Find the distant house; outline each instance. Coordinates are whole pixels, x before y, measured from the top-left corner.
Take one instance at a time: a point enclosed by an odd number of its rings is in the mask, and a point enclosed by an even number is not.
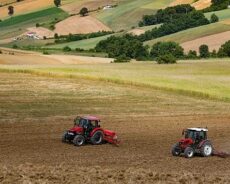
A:
[[[38,35],[37,36],[36,32],[30,32],[26,33],[27,38],[36,39],[40,39]]]
[[[111,5],[106,5],[108,6],[104,6],[103,9],[104,10],[112,9],[114,7]]]
[[[34,38],[35,35],[36,37],[36,33],[34,32],[29,32],[25,34],[27,35],[26,36],[29,38]]]

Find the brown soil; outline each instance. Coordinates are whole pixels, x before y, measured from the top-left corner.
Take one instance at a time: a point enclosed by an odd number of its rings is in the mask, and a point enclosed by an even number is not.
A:
[[[182,43],[181,45],[185,50],[185,52],[188,52],[190,50],[194,50],[199,51],[199,49],[200,45],[205,44],[209,46],[209,50],[212,51],[215,49],[217,51],[221,46],[223,44],[230,39],[230,31],[228,31],[226,32],[220,33],[208,36],[207,36],[190,41]]]
[[[226,19],[228,20],[221,21],[222,24],[230,25],[230,19]]]
[[[107,63],[112,63],[110,62],[114,60],[109,58],[88,57],[84,56],[58,55],[42,55],[38,53],[32,52],[22,51],[13,49],[9,49],[1,48],[0,49],[3,53],[4,54],[1,54],[0,64],[17,65],[29,65],[27,64],[34,65],[60,65],[65,64],[63,65],[80,64],[88,64]]]
[[[200,0],[196,2],[191,5],[194,6],[197,10],[201,10],[210,6],[211,4],[211,0]]]
[[[69,33],[76,34],[83,34],[95,32],[104,31],[110,31],[112,30],[95,18],[94,18],[90,16],[81,17],[79,16],[72,16],[56,24],[54,32],[58,33],[60,35],[68,35]]]
[[[134,35],[138,35],[137,36],[145,33],[145,31],[141,29],[135,29],[131,30],[127,33],[130,33]]]
[[[65,11],[71,13],[69,14],[74,14],[79,13],[80,9],[84,7],[88,8],[89,11],[96,10],[99,8],[101,8],[107,5],[115,4],[118,1],[116,0],[101,0],[97,1],[93,0],[88,0],[84,1],[75,1],[71,3],[61,6],[61,8]]]
[[[230,117],[229,113],[230,107],[229,103],[205,100],[165,93],[160,91],[136,87],[127,87],[103,82],[67,79],[58,79],[34,76],[24,74],[0,73],[0,98],[1,102],[0,107],[0,183],[7,183],[212,183],[230,183],[229,175],[230,171],[230,159],[224,159],[216,157],[203,158],[198,156],[188,160],[183,157],[173,157],[170,152],[171,146],[180,138],[182,129],[187,127],[208,126],[210,138],[218,149],[229,149],[230,131]],[[72,121],[76,114],[98,114],[102,119],[102,126],[116,131],[122,142],[119,147],[106,144],[97,146],[89,145],[78,147],[62,143],[60,139],[62,132],[72,126]]]
[[[14,8],[15,15],[20,14],[22,14],[30,12],[41,9],[47,7],[54,4],[52,0],[24,0],[24,1],[13,3],[15,4],[10,4],[15,7]],[[0,7],[0,13],[1,11],[0,18],[2,18],[8,17],[8,6],[2,6],[4,7]]]
[[[173,6],[181,4],[190,4],[194,2],[194,0],[175,0],[169,5],[172,6]]]
[[[192,4],[192,7],[193,5],[196,9],[200,10],[210,6],[211,4],[211,0],[198,0],[198,1],[194,3],[193,4],[194,0],[176,0],[174,1],[169,5],[173,6],[181,4]]]

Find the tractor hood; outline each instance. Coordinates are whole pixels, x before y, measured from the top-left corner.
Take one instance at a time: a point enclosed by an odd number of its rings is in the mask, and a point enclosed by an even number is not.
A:
[[[194,143],[192,142],[194,141],[190,138],[182,138],[184,139],[180,139],[179,142],[181,144],[186,144],[186,145]]]
[[[83,128],[78,126],[74,126],[76,127],[71,128],[69,131],[77,133],[81,133],[83,130]]]

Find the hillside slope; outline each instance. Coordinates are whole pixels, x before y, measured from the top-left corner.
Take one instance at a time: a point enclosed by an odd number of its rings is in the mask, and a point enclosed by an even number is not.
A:
[[[53,6],[54,6],[53,0],[25,0],[20,2],[16,2],[16,0],[15,0],[13,4],[9,4],[14,7],[14,16],[27,13],[36,11]],[[0,13],[1,11],[0,18],[0,19],[4,19],[9,17],[8,14],[8,6],[2,6],[4,7],[0,7]],[[9,3],[12,1],[4,1],[4,3]],[[0,3],[1,5],[1,1]],[[3,1],[2,2],[3,4]]]

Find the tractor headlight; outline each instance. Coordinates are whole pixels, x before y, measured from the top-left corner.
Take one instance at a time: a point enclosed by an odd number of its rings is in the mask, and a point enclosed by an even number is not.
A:
[[[115,140],[119,139],[118,138],[116,134],[113,138]]]

